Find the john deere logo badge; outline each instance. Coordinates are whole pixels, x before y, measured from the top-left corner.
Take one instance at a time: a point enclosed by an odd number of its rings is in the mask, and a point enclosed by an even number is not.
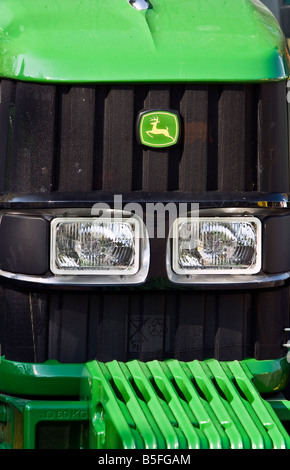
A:
[[[172,146],[178,142],[180,130],[179,117],[177,112],[169,110],[146,110],[140,112],[137,123],[137,136],[140,143],[147,146],[159,148]]]

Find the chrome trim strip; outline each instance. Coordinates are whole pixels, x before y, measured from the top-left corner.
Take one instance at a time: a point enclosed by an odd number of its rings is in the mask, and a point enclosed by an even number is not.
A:
[[[134,8],[140,11],[142,10],[146,10],[152,8],[152,7],[149,1],[147,0],[128,0],[128,3]]]

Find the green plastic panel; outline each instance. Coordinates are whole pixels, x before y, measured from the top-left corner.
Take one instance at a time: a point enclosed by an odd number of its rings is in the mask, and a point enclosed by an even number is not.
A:
[[[289,74],[289,61],[285,39],[273,15],[257,0],[183,0],[181,4],[175,0],[150,0],[154,8],[144,11],[135,10],[126,0],[52,0],[0,0],[0,76],[24,80],[79,82],[210,81],[249,81],[286,79]]]
[[[269,403],[262,398],[253,384],[251,375],[248,368],[237,361],[221,363],[215,360],[201,362],[195,361],[187,363],[171,360],[164,362],[153,361],[145,364],[137,361],[133,361],[125,364],[114,361],[105,365],[95,361],[87,364],[87,376],[84,382],[84,399],[91,401],[92,423],[90,434],[90,447],[108,449],[112,448],[143,449],[290,449],[290,437],[276,415]]]

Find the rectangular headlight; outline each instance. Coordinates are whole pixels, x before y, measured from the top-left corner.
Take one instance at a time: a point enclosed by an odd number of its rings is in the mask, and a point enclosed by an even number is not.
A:
[[[57,218],[51,221],[51,261],[50,266],[53,273],[57,275],[132,275],[136,274],[139,268],[139,224],[137,219],[107,218],[83,218]]]
[[[197,218],[185,217],[176,220],[173,226],[173,234],[172,265],[173,271],[177,274],[185,275],[190,274],[255,274],[261,270],[261,224],[260,220],[254,217]]]

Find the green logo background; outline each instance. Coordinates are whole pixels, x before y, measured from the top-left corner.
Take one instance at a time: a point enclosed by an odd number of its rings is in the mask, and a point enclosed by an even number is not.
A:
[[[140,142],[144,145],[158,148],[171,146],[176,144],[178,140],[180,131],[179,126],[179,120],[177,114],[169,111],[152,110],[141,113],[139,124],[139,134]]]

